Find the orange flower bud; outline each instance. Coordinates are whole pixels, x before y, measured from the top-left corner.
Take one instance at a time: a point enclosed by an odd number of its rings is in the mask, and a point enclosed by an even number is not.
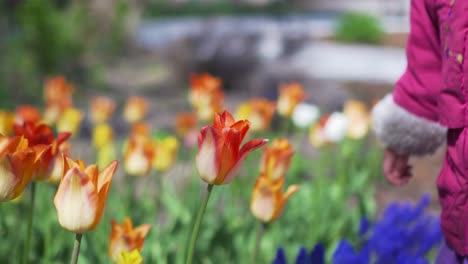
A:
[[[250,152],[266,144],[267,139],[255,139],[248,142],[241,147],[242,142],[249,128],[249,122],[245,120],[235,122],[235,120],[229,112],[225,111],[221,114],[216,114],[213,125],[203,127],[198,136],[198,145],[199,149],[196,158],[196,165],[200,176],[206,183],[219,185],[229,183],[236,175],[241,165]]]
[[[112,228],[110,236],[110,243],[108,253],[112,260],[116,261],[123,250],[124,251],[129,252],[135,250],[141,251],[143,247],[145,238],[150,230],[151,226],[150,224],[144,224],[134,229],[131,219],[127,217],[120,226],[116,221],[112,220],[111,224]]]
[[[206,73],[198,75],[192,75],[191,80],[191,88],[189,96],[189,100],[196,112],[200,120],[207,121],[212,120],[214,116],[217,112],[221,111],[224,99],[224,95],[221,89],[221,80],[210,75]]]
[[[267,176],[261,173],[255,184],[251,202],[251,211],[255,217],[264,222],[271,222],[279,218],[284,208],[286,201],[299,189],[299,185],[293,185],[288,187],[287,191],[283,195],[284,178],[280,178],[279,180],[275,181],[271,179]]]
[[[295,107],[305,99],[305,92],[301,84],[296,83],[292,83],[287,85],[282,85],[279,90],[279,95],[277,103],[277,110],[280,115],[287,117],[291,117]]]
[[[143,123],[138,123],[133,128],[132,132],[129,137],[128,143],[125,150],[124,159],[124,164],[126,172],[130,175],[137,176],[142,176],[146,175],[151,171],[152,167],[152,162],[154,158],[155,152],[154,148],[153,143],[149,135],[149,128]]]
[[[82,233],[93,230],[99,224],[106,202],[111,182],[118,165],[118,161],[111,162],[106,168],[99,172],[97,165],[91,165],[87,167],[81,160],[74,161],[69,158],[64,156],[64,173],[56,194],[54,198],[54,204],[57,210],[59,222],[63,228],[74,233]]]
[[[44,96],[46,106],[44,114],[44,121],[49,124],[55,123],[58,119],[59,120],[63,113],[73,105],[72,98],[72,94],[74,90],[73,85],[67,82],[63,76],[55,76],[57,77],[50,78],[45,81]]]
[[[197,124],[197,116],[191,113],[180,113],[176,118],[176,126],[175,124],[177,134],[181,137],[184,137],[188,135],[191,131],[196,130]]]

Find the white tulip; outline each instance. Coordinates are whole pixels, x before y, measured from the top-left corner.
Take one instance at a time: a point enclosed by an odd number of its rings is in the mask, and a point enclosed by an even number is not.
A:
[[[315,105],[311,104],[301,103],[295,107],[294,111],[292,115],[292,119],[294,123],[297,127],[304,128],[309,126],[316,122],[317,120],[320,116],[320,112],[319,108]]]

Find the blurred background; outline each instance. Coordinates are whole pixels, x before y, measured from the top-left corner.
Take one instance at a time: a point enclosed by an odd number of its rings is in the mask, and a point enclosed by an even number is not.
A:
[[[125,100],[132,95],[145,96],[151,104],[147,120],[155,129],[172,129],[177,113],[190,111],[187,96],[191,74],[206,72],[222,79],[226,108],[233,110],[240,103],[252,97],[264,97],[275,101],[280,84],[294,82],[302,84],[307,93],[306,102],[317,105],[324,113],[340,111],[348,100],[355,99],[371,105],[393,89],[393,85],[406,67],[405,48],[409,27],[409,0],[0,0],[0,107],[12,110],[19,104],[42,105],[44,81],[51,76],[62,75],[75,84],[75,105],[87,110],[89,96],[105,95],[113,98],[118,104],[117,111],[122,110]],[[439,212],[435,180],[441,166],[443,150],[439,150],[434,156],[412,160],[415,179],[403,187],[391,187],[382,181],[378,181],[375,193],[378,214],[392,201],[409,199],[417,202],[423,193],[430,193],[433,198],[430,209]],[[75,141],[91,139],[91,123],[85,119]],[[129,129],[115,117],[112,125],[117,136],[124,138]],[[79,153],[86,153],[87,144],[83,144]]]

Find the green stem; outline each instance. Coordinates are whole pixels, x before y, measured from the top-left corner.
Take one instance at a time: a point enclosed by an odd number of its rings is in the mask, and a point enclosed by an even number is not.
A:
[[[26,234],[26,238],[24,248],[23,262],[21,263],[25,263],[25,264],[29,262],[29,256],[31,240],[32,227],[33,223],[34,208],[35,204],[36,188],[36,181],[33,180],[31,183],[30,204],[28,215],[27,229]]]
[[[188,252],[186,260],[186,264],[191,264],[192,262],[195,245],[198,235],[200,227],[204,214],[212,189],[214,185],[212,184],[208,184],[206,193],[198,212],[197,218],[194,226],[192,232],[191,238],[189,243]]]
[[[82,234],[78,234],[80,233],[76,234],[75,240],[74,247],[70,264],[77,264],[80,250]]]
[[[257,258],[261,240],[262,239],[265,228],[265,223],[263,223],[260,221],[259,220],[257,227],[257,232],[255,244],[254,250],[252,256],[252,262],[250,263],[254,264],[258,262],[256,260]]]

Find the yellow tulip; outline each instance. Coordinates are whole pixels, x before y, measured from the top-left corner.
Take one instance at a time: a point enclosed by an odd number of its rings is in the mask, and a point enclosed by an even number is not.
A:
[[[113,137],[114,139],[113,131],[112,127],[109,124],[105,123],[99,123],[93,128],[93,132],[92,137],[94,146],[99,150],[103,147],[113,143]]]
[[[73,108],[67,108],[61,115],[57,121],[56,128],[57,126],[57,131],[62,132],[69,132],[73,135],[77,133],[83,118],[83,114],[80,110]]]
[[[15,115],[12,113],[5,111],[1,111],[0,109],[0,134],[7,136],[13,133],[13,129],[15,119]]]
[[[136,250],[130,251],[132,252],[122,251],[119,257],[116,261],[117,264],[143,264],[143,260],[141,256],[139,251],[135,249]]]
[[[293,185],[288,187],[287,191],[283,195],[284,178],[279,178],[281,179],[275,181],[264,174],[260,174],[255,184],[251,202],[251,211],[254,216],[260,220],[264,222],[271,222],[279,218],[284,208],[286,201],[299,189],[299,185]]]
[[[155,154],[153,160],[153,164],[154,168],[160,171],[165,171],[169,169],[174,163],[177,157],[177,152],[179,147],[179,143],[176,137],[171,136],[163,139],[155,139],[154,144]]]
[[[60,225],[65,229],[74,233],[83,233],[95,229],[99,223],[103,213],[112,179],[118,165],[118,161],[111,162],[106,168],[99,172],[97,165],[86,166],[81,160],[74,161],[68,157],[64,157],[64,174],[61,181],[54,199],[54,204],[57,210],[58,218]]]

